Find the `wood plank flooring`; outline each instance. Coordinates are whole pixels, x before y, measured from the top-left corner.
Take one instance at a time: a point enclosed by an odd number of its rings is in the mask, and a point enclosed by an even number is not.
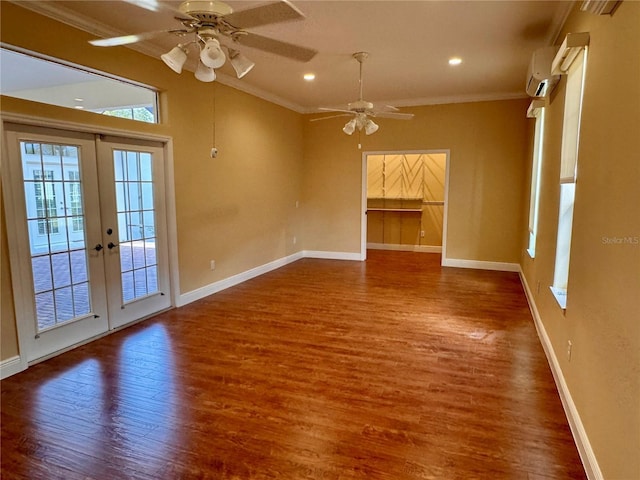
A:
[[[1,463],[3,479],[345,479],[511,479],[515,480],[586,479],[517,274],[441,268],[439,254],[370,251],[366,263],[305,259],[182,308],[171,311],[37,365],[1,382]]]

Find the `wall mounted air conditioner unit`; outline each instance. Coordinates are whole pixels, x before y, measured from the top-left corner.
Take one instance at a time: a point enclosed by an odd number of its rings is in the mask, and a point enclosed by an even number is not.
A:
[[[526,91],[529,96],[536,98],[544,97],[551,92],[553,88],[559,80],[559,76],[551,74],[551,67],[555,54],[555,48],[554,46],[540,48],[534,52],[528,70],[526,86]]]

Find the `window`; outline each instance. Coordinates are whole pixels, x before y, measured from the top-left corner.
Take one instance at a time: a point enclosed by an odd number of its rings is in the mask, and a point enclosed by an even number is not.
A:
[[[42,170],[35,170],[33,174],[35,197],[36,210],[38,221],[38,235],[56,234],[59,230],[58,226],[56,200],[55,190],[53,182],[54,178],[54,170],[44,170],[44,176]]]
[[[96,110],[96,113],[100,113],[104,115],[112,116],[134,120],[142,121],[150,123],[154,123],[153,110],[148,107],[140,106],[142,107],[126,107],[110,109],[102,109]]]
[[[80,172],[75,170],[68,170],[68,180],[71,182],[68,184],[69,196],[69,207],[72,218],[71,219],[72,231],[77,232],[84,231],[84,227],[82,207],[82,202],[80,178]]]
[[[2,95],[53,105],[77,109],[150,123],[158,123],[157,93],[154,89],[125,79],[117,78],[101,72],[93,71],[87,68],[12,47],[3,44],[0,50],[0,82]],[[45,155],[53,154],[45,151]],[[26,153],[39,153],[34,151]]]
[[[527,250],[531,258],[535,258],[535,251],[537,232],[540,185],[540,177],[542,161],[542,156],[544,140],[544,121],[545,109],[543,107],[536,109],[534,115],[535,119],[535,127],[533,156],[530,195],[529,224],[529,241]]]
[[[553,285],[551,289],[561,308],[566,308],[573,213],[575,197],[575,186],[578,158],[580,123],[587,54],[586,46],[577,55],[568,70],[566,88],[562,139],[560,183],[560,201],[558,221],[558,230],[556,246],[556,254]]]

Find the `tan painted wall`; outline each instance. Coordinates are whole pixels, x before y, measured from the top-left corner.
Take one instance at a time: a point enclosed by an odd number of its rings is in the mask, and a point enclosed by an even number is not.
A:
[[[10,274],[9,256],[4,213],[4,208],[2,196],[2,189],[0,184],[0,270],[0,280],[1,284],[0,293],[0,314],[1,318],[0,329],[0,359],[6,359],[11,358],[19,354],[15,321],[12,286],[10,280]]]
[[[510,100],[407,108],[402,111],[414,113],[416,117],[410,121],[379,120],[380,128],[373,136],[362,135],[362,150],[357,150],[358,135],[346,136],[341,129],[345,121],[341,118],[315,122],[308,121],[312,116],[305,116],[304,134],[305,144],[305,171],[303,186],[308,218],[305,222],[305,250],[360,252],[360,222],[362,181],[362,151],[437,150],[450,149],[447,248],[447,257],[458,259],[519,263],[520,255],[519,247],[522,216],[522,185],[526,176],[527,150],[527,122],[524,114],[528,100]]]
[[[88,34],[28,12],[7,2],[2,2],[1,37],[4,42],[111,73],[157,87],[162,93],[162,125],[152,125],[5,97],[1,98],[2,111],[169,136],[173,138],[178,240],[180,290],[185,293],[288,255],[300,249],[302,241],[293,246],[292,237],[301,235],[301,215],[294,205],[300,198],[302,155],[302,116],[297,113],[217,83],[207,84],[195,80],[189,71],[177,76],[160,61],[125,48],[100,49],[87,44]],[[13,316],[2,311],[2,360],[12,356],[17,350]],[[3,309],[11,291],[10,279],[4,265],[5,251],[3,247],[2,290]],[[221,153],[213,161],[209,155],[212,144],[214,113],[216,124],[216,145]],[[216,271],[209,270],[211,259],[216,260]]]
[[[561,312],[548,288],[553,279],[558,209],[558,186],[565,76],[548,102],[542,177],[538,244],[535,261],[524,254],[522,265],[527,282],[534,292],[535,301],[605,479],[640,479],[640,309],[640,132],[640,2],[624,1],[612,17],[587,14],[576,10],[570,15],[558,44],[567,32],[591,32],[585,83],[566,315]],[[521,251],[526,249],[526,222],[522,230]],[[566,357],[567,340],[573,343],[571,362]],[[540,293],[535,293],[539,281]]]

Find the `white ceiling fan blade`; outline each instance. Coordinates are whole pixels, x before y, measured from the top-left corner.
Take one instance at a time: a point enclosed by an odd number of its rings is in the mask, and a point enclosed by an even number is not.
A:
[[[126,2],[144,9],[155,12],[159,11],[162,7],[158,0],[123,0]]]
[[[332,115],[323,117],[315,118],[314,118],[309,121],[317,121],[331,119],[331,118],[344,117],[351,116],[350,114],[346,113],[341,113],[343,114]]]
[[[164,30],[160,31],[154,31],[108,38],[102,39],[90,40],[89,43],[94,46],[104,47],[108,47],[126,45],[138,42],[159,36],[168,33],[182,32],[189,33],[185,30],[173,30],[171,31]]]
[[[329,108],[321,107],[317,109],[321,111],[334,112],[342,112],[351,114],[354,113],[350,110],[343,109]]]
[[[414,115],[414,114],[403,113],[391,112],[375,112],[377,113],[372,113],[373,116],[383,118],[387,118],[403,120],[409,120],[413,119]]]
[[[124,0],[124,2],[131,4],[149,11],[155,12],[166,11],[170,12],[174,15],[176,19],[181,20],[194,20],[194,18],[166,3],[162,3],[157,0]]]
[[[389,105],[385,105],[381,107],[380,106],[380,111],[395,112],[396,112],[400,110],[396,107]]]
[[[241,44],[250,47],[302,62],[308,62],[317,54],[316,50],[277,40],[248,32],[234,38]]]
[[[286,0],[281,0],[274,3],[270,3],[252,8],[231,13],[224,16],[224,20],[236,28],[247,29],[259,26],[288,21],[304,19],[304,14]]]

